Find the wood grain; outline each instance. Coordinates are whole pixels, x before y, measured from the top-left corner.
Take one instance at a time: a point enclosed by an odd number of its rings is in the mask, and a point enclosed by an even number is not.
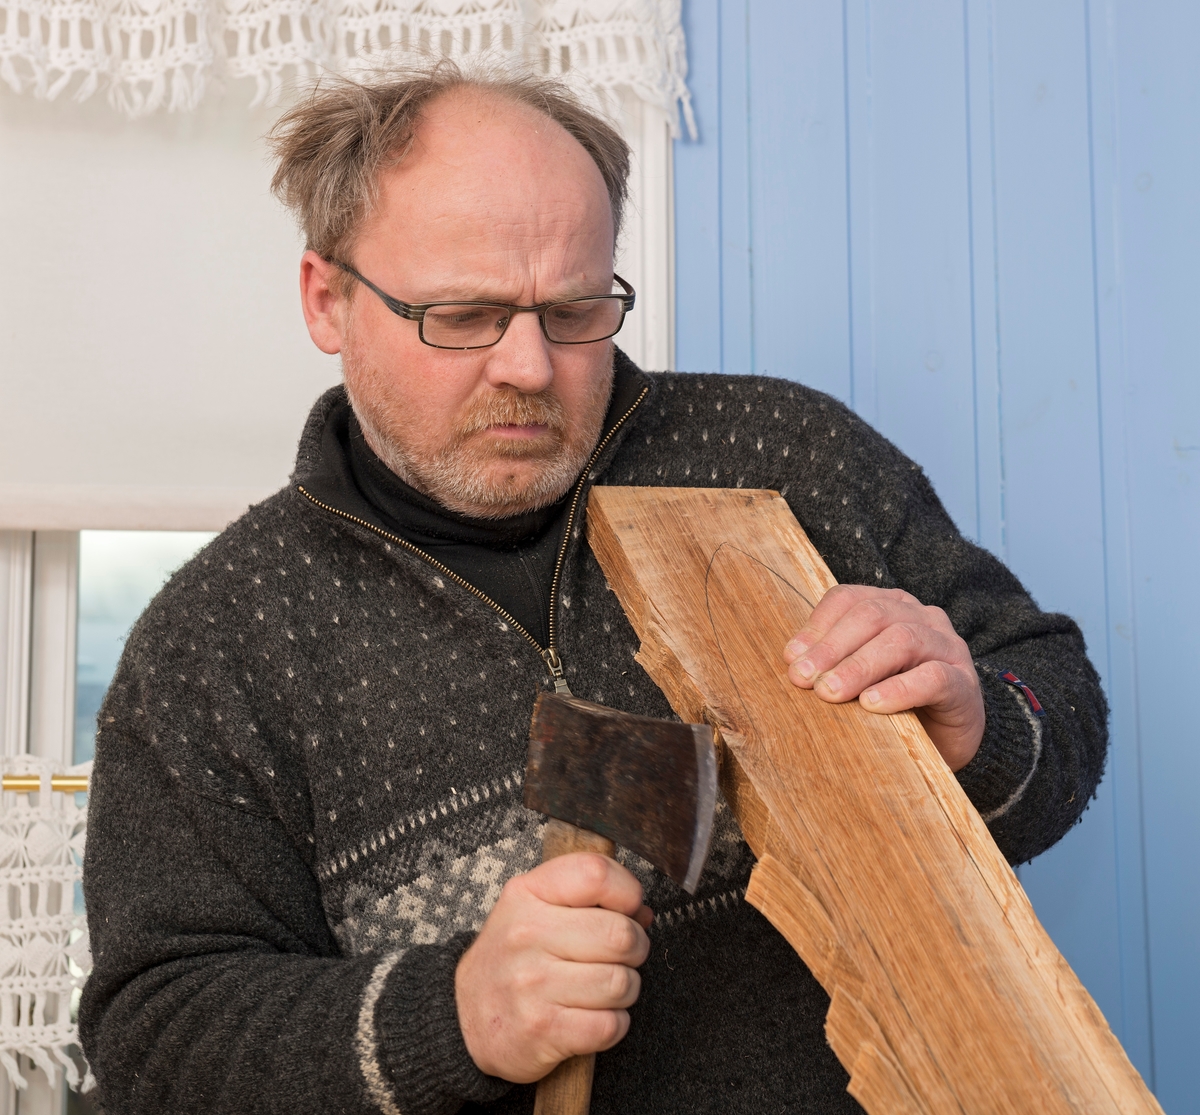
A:
[[[722,787],[758,859],[746,896],[791,943],[832,997],[825,1030],[832,1047],[851,1075],[849,1090],[871,1115],[965,1113],[1162,1113],[1091,999],[1042,928],[1018,882],[974,809],[912,713],[877,717],[856,704],[833,706],[789,683],[781,650],[835,580],[781,498],[765,491],[597,487],[588,501],[589,542],[641,641],[639,660],[684,720],[711,723],[723,741]]]
[[[538,1083],[535,1099],[534,1115],[588,1115],[595,1062],[595,1053],[572,1057],[561,1063]]]
[[[615,847],[613,841],[593,832],[580,828],[563,821],[551,818],[546,821],[543,833],[542,862],[567,854],[583,852],[596,853],[610,858],[614,857]]]
[[[588,1115],[596,1054],[586,1054],[569,1058],[562,1062],[537,1084],[534,1115]],[[547,819],[543,833],[542,863],[562,855],[580,852],[597,853],[611,858],[616,850],[613,842],[597,834],[556,819]]]

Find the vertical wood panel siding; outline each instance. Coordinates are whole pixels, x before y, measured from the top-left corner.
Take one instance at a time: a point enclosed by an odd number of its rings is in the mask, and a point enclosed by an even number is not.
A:
[[[1010,563],[1042,605],[1078,619],[1112,700],[1113,752],[1099,797],[1064,842],[1020,872],[1039,913],[1171,1114],[1200,1113],[1200,808],[1200,722],[1190,709],[1200,656],[1200,341],[1192,323],[1200,309],[1200,8],[1186,0],[909,0],[684,0],[700,141],[676,144],[677,367],[762,372],[803,381],[845,400],[923,465],[961,529]]]

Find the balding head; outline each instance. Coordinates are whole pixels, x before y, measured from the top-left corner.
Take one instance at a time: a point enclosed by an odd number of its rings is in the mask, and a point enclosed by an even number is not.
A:
[[[356,268],[373,276],[399,259],[404,262],[399,288],[388,291],[405,300],[436,301],[479,298],[525,304],[605,291],[611,282],[614,229],[608,194],[600,170],[575,138],[544,114],[495,90],[460,87],[444,93],[427,105],[403,160],[380,172],[374,207],[350,246]]]
[[[327,259],[347,256],[360,228],[375,208],[382,171],[406,160],[427,110],[449,95],[475,95],[501,103],[520,105],[553,121],[579,144],[599,172],[608,198],[614,237],[620,233],[629,175],[629,148],[617,131],[559,83],[536,75],[478,71],[469,76],[448,60],[429,67],[401,72],[383,81],[358,82],[342,78],[325,78],[308,96],[283,115],[268,136],[278,162],[271,189],[298,217],[308,248]]]

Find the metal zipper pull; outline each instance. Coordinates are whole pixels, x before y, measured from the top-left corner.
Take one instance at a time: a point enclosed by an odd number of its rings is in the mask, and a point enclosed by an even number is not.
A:
[[[554,683],[555,694],[566,696],[573,696],[571,691],[565,679],[562,663],[555,648],[551,647],[543,652],[542,656],[552,676]]]

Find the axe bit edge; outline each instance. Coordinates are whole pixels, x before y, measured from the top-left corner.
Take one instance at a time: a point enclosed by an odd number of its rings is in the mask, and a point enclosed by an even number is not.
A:
[[[644,858],[691,894],[695,892],[708,854],[718,789],[718,768],[712,728],[634,715],[574,697],[543,693],[538,697],[532,720],[523,800],[527,807],[602,836]]]

